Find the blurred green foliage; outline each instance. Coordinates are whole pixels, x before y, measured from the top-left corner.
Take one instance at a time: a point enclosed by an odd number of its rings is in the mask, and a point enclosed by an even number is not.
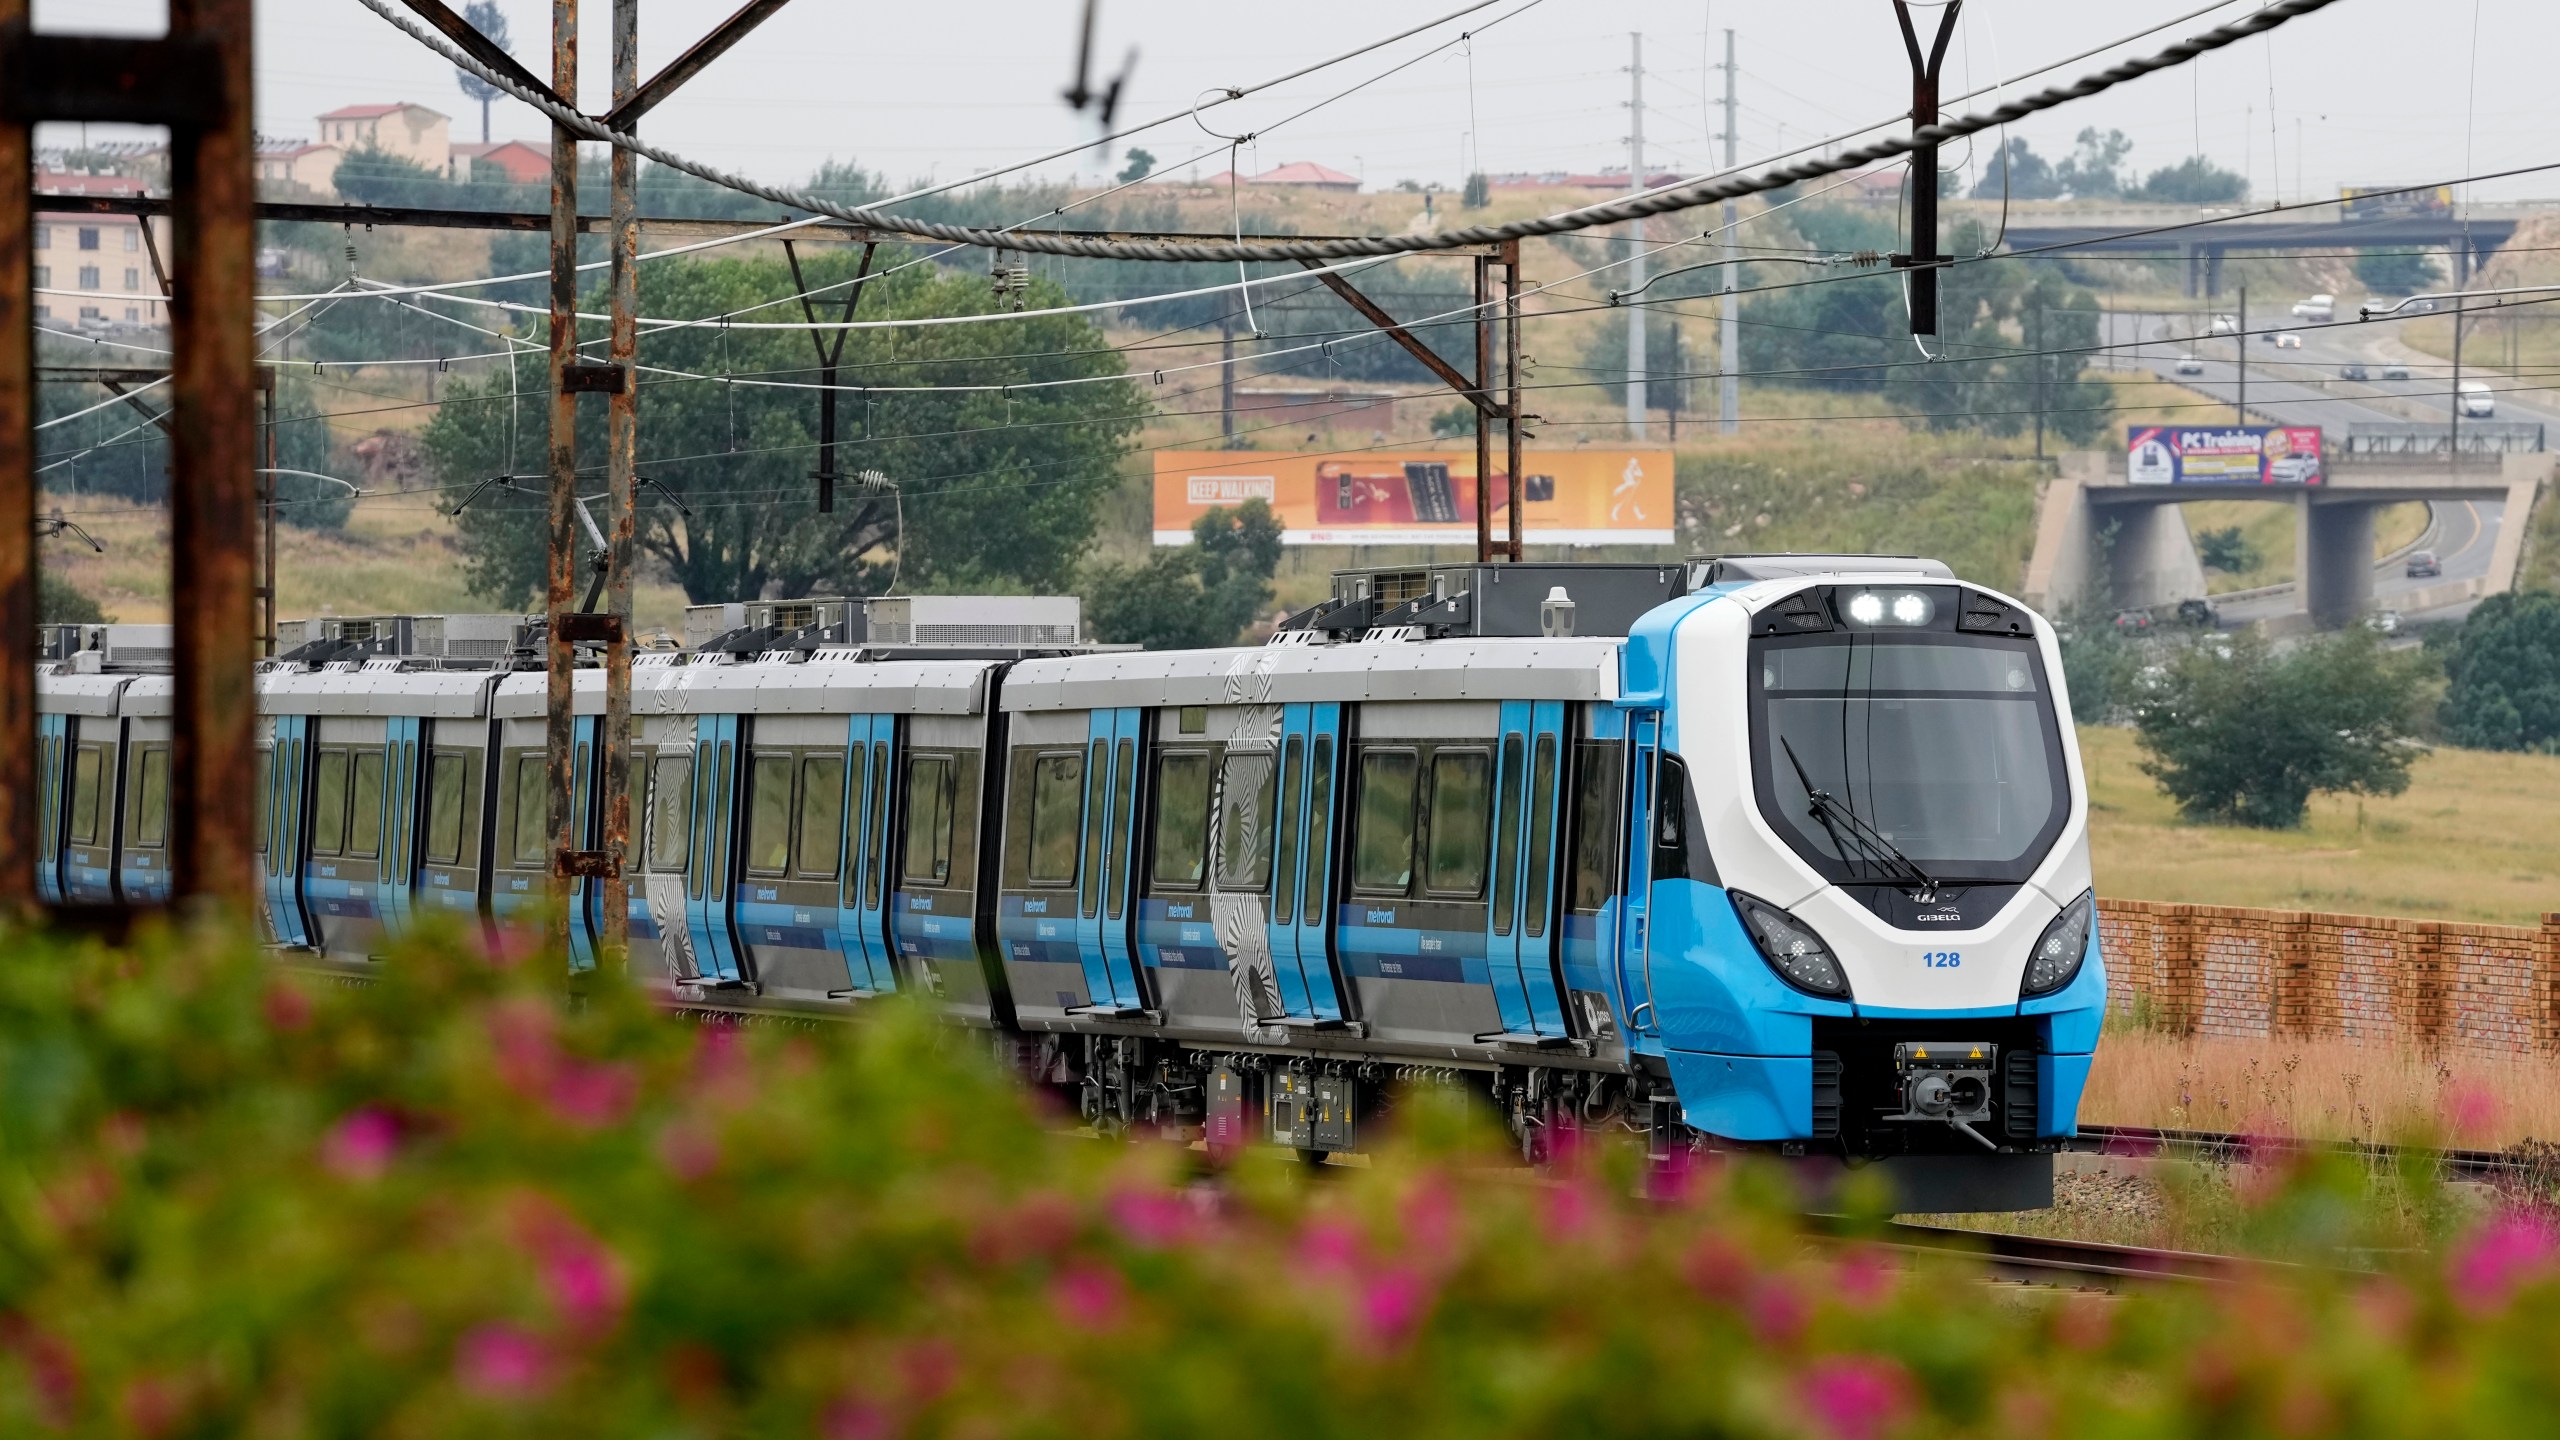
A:
[[[2512,1214],[2458,1234],[2446,1206],[2372,1204],[2365,1172],[2349,1162],[2272,1175],[2238,1233],[2315,1264],[2285,1278],[2109,1297],[1988,1289],[1959,1261],[1909,1263],[1862,1240],[1808,1247],[1775,1171],[1721,1164],[1644,1178],[1626,1147],[1587,1143],[1538,1177],[1503,1164],[1469,1108],[1422,1090],[1398,1110],[1398,1135],[1365,1170],[1239,1159],[1212,1185],[1186,1149],[1092,1141],[984,1062],[984,1044],[893,1006],[862,1026],[701,1026],[616,987],[563,998],[551,966],[487,960],[455,943],[404,946],[361,987],[273,968],[234,936],[148,936],[129,952],[20,936],[0,960],[0,1426],[7,1434],[369,1436],[1412,1436],[2515,1435],[2560,1404],[2547,1342],[2560,1311],[2551,1231]]]

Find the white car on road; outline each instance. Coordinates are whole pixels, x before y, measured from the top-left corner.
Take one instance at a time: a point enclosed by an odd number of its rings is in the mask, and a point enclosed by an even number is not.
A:
[[[2495,397],[2489,386],[2480,381],[2462,381],[2459,387],[2458,402],[2461,415],[2468,418],[2491,418],[2495,412]]]
[[[2295,304],[2290,311],[2294,317],[2318,323],[2327,323],[2334,318],[2335,300],[2332,294],[2315,294]]]
[[[2198,356],[2191,354],[2184,354],[2177,358],[2173,371],[2179,376],[2196,376],[2204,373],[2204,364]]]

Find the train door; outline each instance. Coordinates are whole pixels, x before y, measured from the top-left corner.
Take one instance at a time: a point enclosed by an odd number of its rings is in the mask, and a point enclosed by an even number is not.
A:
[[[274,716],[262,713],[257,719],[252,797],[253,821],[253,857],[259,874],[260,900],[257,910],[264,938],[271,943],[280,943],[273,907],[272,887],[269,878],[272,874],[273,825],[269,800],[274,771]]]
[[[304,905],[301,862],[306,824],[306,800],[311,717],[306,715],[277,715],[274,720],[269,779],[259,798],[265,813],[269,842],[265,880],[269,911],[279,944],[297,948],[313,948],[315,931]]]
[[[132,903],[165,903],[172,896],[168,843],[170,798],[171,722],[164,719],[134,719],[127,722],[129,740],[124,748],[123,813],[117,857],[119,887],[125,900]]]
[[[630,968],[633,975],[667,980],[691,970],[691,947],[685,908],[685,873],[690,857],[694,720],[689,717],[648,717],[635,722],[644,744],[635,746],[633,762],[636,803],[631,850],[633,874],[629,888],[631,953]]]
[[[1593,1038],[1616,1038],[1627,1005],[1616,981],[1624,905],[1620,858],[1626,842],[1625,811],[1627,713],[1611,706],[1588,706],[1571,753],[1566,882],[1559,950],[1561,976],[1580,1033]]]
[[[64,840],[64,890],[66,899],[73,904],[113,904],[117,897],[113,860],[119,815],[120,739],[123,721],[107,716],[78,717],[71,729],[68,814]]]
[[[837,923],[850,983],[846,998],[859,999],[892,992],[897,988],[885,922],[885,873],[891,834],[892,769],[896,716],[887,714],[857,714],[850,718],[847,759],[848,792],[845,809],[847,835]]]
[[[1622,822],[1625,881],[1622,897],[1626,918],[1621,928],[1615,979],[1622,1014],[1627,1016],[1631,1045],[1649,1052],[1658,1051],[1659,1017],[1654,1007],[1649,952],[1653,846],[1649,834],[1659,748],[1660,713],[1656,711],[1636,711],[1629,720],[1627,803]]]
[[[733,855],[734,796],[740,721],[736,715],[697,716],[692,793],[691,851],[686,884],[686,922],[695,970],[681,979],[720,983],[743,983],[745,976],[730,926],[729,873]]]
[[[1272,956],[1282,1001],[1289,1019],[1308,1022],[1337,1021],[1343,1017],[1327,941],[1326,908],[1330,899],[1341,706],[1332,702],[1286,704],[1283,709],[1270,922]]]
[[[387,938],[398,939],[414,933],[414,905],[421,787],[420,758],[423,721],[416,717],[388,717],[384,753],[384,796],[381,851],[377,871],[382,922]]]
[[[853,986],[836,921],[841,891],[848,778],[849,724],[843,716],[759,715],[747,733],[741,765],[743,819],[732,895],[735,934],[760,993],[803,999],[843,998]]]
[[[498,921],[527,916],[548,896],[554,849],[548,821],[548,781],[544,721],[511,718],[501,727],[499,841],[492,865],[490,912]],[[572,842],[579,848],[592,848],[594,831],[592,771],[597,716],[577,716],[572,733]],[[592,882],[577,877],[568,881],[570,968],[575,973],[594,969],[593,936],[587,911],[587,893]]]
[[[1005,807],[996,926],[1008,988],[1021,1014],[1049,1019],[1116,1009],[1100,946],[1099,898],[1100,818],[1109,753],[1108,741],[1093,739],[1094,717],[1079,711],[1040,711],[1013,715],[1007,727]]]
[[[914,980],[949,1011],[969,1018],[1003,1021],[1010,1004],[999,971],[991,974],[986,955],[994,936],[981,937],[978,902],[981,891],[980,819],[988,804],[987,746],[993,727],[981,716],[908,716],[895,800],[901,823],[888,924],[895,952]]]
[[[49,905],[62,903],[64,896],[62,869],[67,756],[70,748],[71,716],[59,713],[43,713],[38,716],[38,776],[39,796],[37,853],[35,858],[38,899]]]
[[[1509,701],[1502,704],[1495,794],[1492,896],[1488,919],[1487,953],[1508,1040],[1552,1044],[1568,1037],[1556,983],[1551,928],[1563,734],[1562,702]]]
[[[1143,712],[1135,707],[1091,711],[1087,729],[1083,817],[1076,912],[1076,947],[1084,965],[1090,1008],[1100,1013],[1141,1011],[1146,1005],[1138,984],[1125,911],[1126,858],[1135,824],[1133,812],[1137,789],[1138,733]]]
[[[409,894],[411,911],[461,920],[479,913],[481,878],[494,840],[486,819],[491,767],[490,726],[481,720],[439,720],[431,722],[421,740],[420,764],[424,767],[424,817],[417,827],[415,883]]]
[[[369,717],[330,716],[317,718],[311,756],[308,842],[302,867],[302,890],[313,927],[315,948],[334,958],[364,962],[380,952],[384,933],[380,875],[383,860],[388,769],[387,722]]]

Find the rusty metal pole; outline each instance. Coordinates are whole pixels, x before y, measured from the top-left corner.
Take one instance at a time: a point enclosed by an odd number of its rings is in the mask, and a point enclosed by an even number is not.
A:
[[[193,45],[216,97],[209,117],[172,128],[174,486],[172,490],[173,624],[176,655],[171,812],[173,882],[178,899],[246,922],[258,884],[253,846],[255,729],[253,560],[256,535],[255,321],[252,34],[252,0],[170,0],[168,35]],[[24,169],[9,180],[23,186]]]
[[[262,581],[257,592],[262,601],[261,651],[265,658],[273,658],[278,648],[277,554],[277,497],[279,453],[276,412],[278,378],[274,367],[261,365],[258,374],[263,403],[265,472],[258,477],[263,483],[256,487],[262,516]]]
[[[1510,516],[1507,545],[1507,559],[1517,564],[1523,557],[1525,489],[1523,443],[1523,385],[1521,373],[1520,318],[1520,246],[1516,239],[1505,243],[1503,250],[1507,397],[1505,406],[1508,485]]]
[[[38,847],[35,684],[37,604],[36,490],[33,472],[34,338],[32,319],[32,123],[0,107],[0,912],[12,920],[33,910]],[[0,0],[0,44],[10,44],[28,31],[28,0]]]
[[[1475,345],[1472,401],[1474,408],[1476,476],[1476,558],[1479,564],[1492,559],[1491,521],[1491,475],[1488,406],[1491,339],[1489,257],[1479,255],[1474,259]]]
[[[606,609],[610,617],[605,656],[605,690],[600,772],[604,867],[600,908],[599,967],[611,973],[626,966],[629,953],[628,855],[631,826],[632,705],[631,696],[632,569],[636,536],[636,379],[637,243],[636,158],[626,149],[614,147],[610,163],[610,249],[611,255],[609,361],[622,372],[622,384],[608,396],[607,485],[608,543]],[[612,86],[617,108],[638,91],[637,0],[612,0]]]
[[[568,622],[575,591],[576,394],[570,390],[570,367],[576,362],[577,218],[578,149],[576,132],[555,123],[552,140],[551,253],[548,374],[549,390],[549,522],[547,563],[546,826],[553,852],[548,888],[548,935],[564,963],[570,952],[570,853],[578,849],[574,821],[574,650]],[[555,92],[574,101],[577,82],[578,0],[553,0],[552,82]]]

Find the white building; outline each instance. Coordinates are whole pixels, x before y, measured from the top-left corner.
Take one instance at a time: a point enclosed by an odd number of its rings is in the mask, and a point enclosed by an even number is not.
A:
[[[112,325],[161,326],[167,323],[166,303],[155,273],[143,221],[129,216],[39,213],[34,217],[33,258],[36,320],[52,329],[101,328]],[[38,172],[34,189],[43,193],[141,195],[146,183],[136,177]],[[167,220],[152,219],[150,240],[157,242],[164,265],[169,254]]]

